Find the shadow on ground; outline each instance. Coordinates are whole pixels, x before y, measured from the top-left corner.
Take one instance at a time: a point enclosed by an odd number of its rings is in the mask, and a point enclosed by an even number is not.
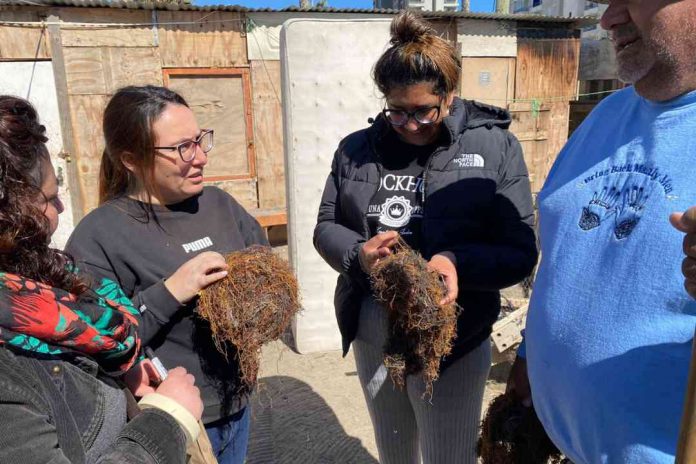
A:
[[[256,392],[252,400],[252,424],[247,464],[328,464],[332,463],[351,464],[377,464],[377,460],[367,451],[358,438],[348,435],[327,403],[307,384],[293,377],[281,376],[272,376],[260,379]],[[356,401],[363,401],[361,396]]]

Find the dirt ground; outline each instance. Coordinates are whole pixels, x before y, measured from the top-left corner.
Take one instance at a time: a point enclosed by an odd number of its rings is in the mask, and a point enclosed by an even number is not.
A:
[[[344,359],[339,351],[299,355],[282,342],[278,341],[264,347],[262,358],[259,386],[252,402],[252,427],[247,464],[327,464],[332,463],[351,464],[378,464],[377,453],[371,424],[358,379],[352,352]],[[504,390],[504,383],[509,367],[507,362],[493,367],[484,398],[485,405]]]
[[[292,350],[292,337],[288,334],[285,341],[278,341],[267,345],[263,348],[258,387],[252,400],[252,423],[247,464],[378,464],[376,447],[372,427],[358,378],[352,351],[343,359],[340,350],[301,355]],[[484,413],[489,402],[504,391],[510,364],[509,359],[492,366],[484,398]],[[282,231],[277,238],[269,236],[275,252],[287,258],[287,248],[283,242],[284,238]]]

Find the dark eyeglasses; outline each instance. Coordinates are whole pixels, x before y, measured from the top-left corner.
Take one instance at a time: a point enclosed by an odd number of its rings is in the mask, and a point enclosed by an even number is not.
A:
[[[412,117],[418,124],[425,125],[430,125],[435,123],[439,119],[441,105],[423,108],[420,108],[414,111],[410,112],[403,110],[392,109],[386,108],[382,110],[385,117],[393,126],[400,127],[406,125]]]
[[[162,147],[156,146],[155,149],[162,150],[177,150],[182,161],[189,162],[195,158],[196,150],[196,145],[206,154],[213,149],[213,140],[214,130],[210,129],[204,129],[198,137],[194,140],[188,140],[174,146]]]

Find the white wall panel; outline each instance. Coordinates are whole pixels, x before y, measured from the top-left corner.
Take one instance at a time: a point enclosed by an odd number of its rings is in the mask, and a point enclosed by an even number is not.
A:
[[[291,20],[285,23],[281,32],[280,51],[282,75],[288,214],[288,240],[291,263],[298,277],[303,300],[304,312],[293,322],[293,331],[298,350],[302,353],[341,348],[341,343],[334,312],[333,297],[337,275],[323,260],[314,249],[312,241],[320,200],[335,149],[342,137],[367,126],[367,119],[377,114],[382,108],[382,101],[370,77],[372,66],[388,45],[390,18],[385,19],[341,20]]]

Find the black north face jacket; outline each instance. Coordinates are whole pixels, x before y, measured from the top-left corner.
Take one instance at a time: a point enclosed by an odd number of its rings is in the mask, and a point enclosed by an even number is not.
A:
[[[437,252],[450,251],[456,255],[459,289],[458,303],[463,309],[458,320],[457,336],[452,353],[442,362],[444,367],[480,345],[488,337],[500,311],[500,290],[519,282],[531,273],[538,257],[533,227],[534,215],[528,174],[519,142],[508,130],[511,120],[506,110],[455,98],[449,115],[443,122],[447,143],[434,151],[427,163],[424,174],[424,204],[421,253],[428,260]],[[361,302],[370,289],[369,280],[359,265],[358,252],[363,243],[370,238],[366,214],[369,202],[380,186],[380,155],[377,150],[378,140],[391,129],[381,114],[370,127],[347,136],[338,147],[324,191],[314,233],[314,246],[331,267],[340,273],[334,300],[345,355],[357,332]]]

